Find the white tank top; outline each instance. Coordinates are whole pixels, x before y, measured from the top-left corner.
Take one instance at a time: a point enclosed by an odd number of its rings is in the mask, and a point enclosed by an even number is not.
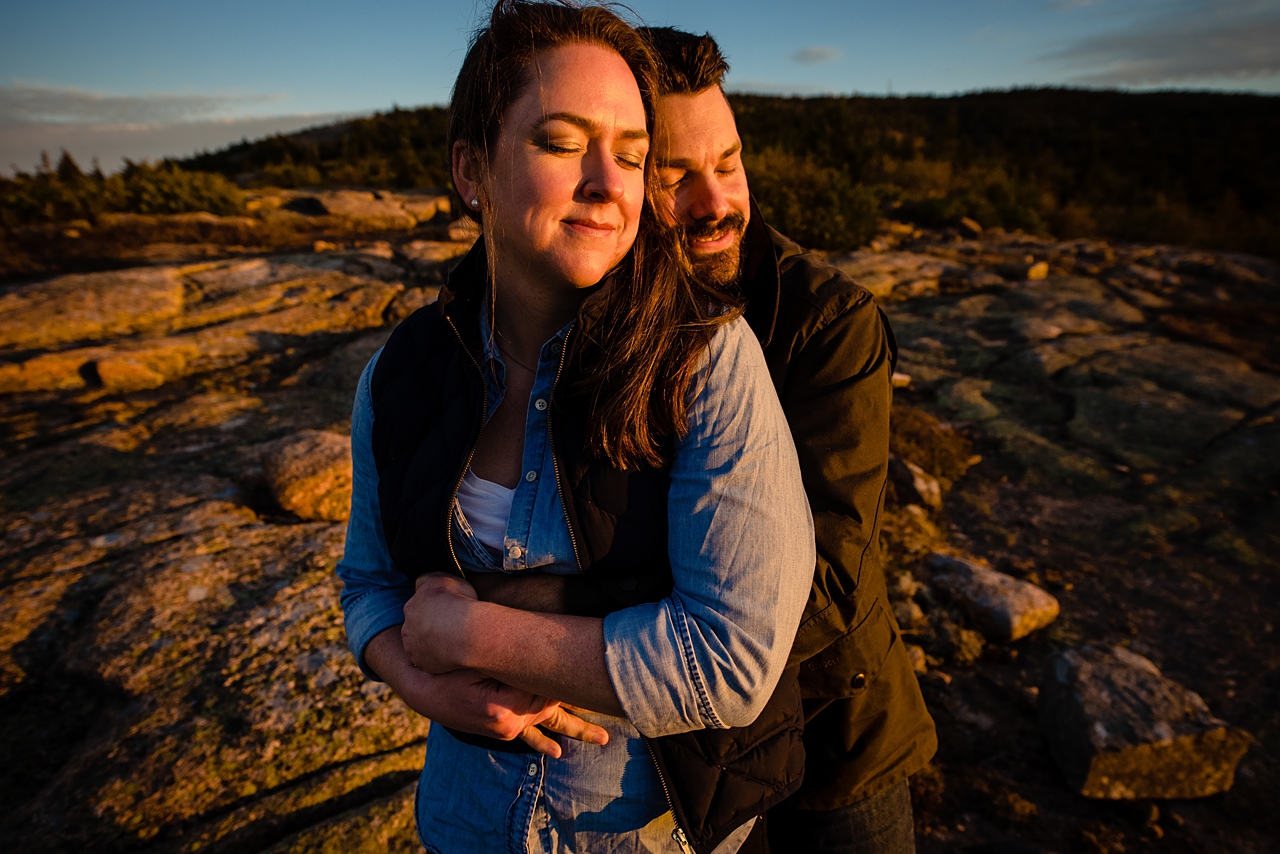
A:
[[[505,533],[515,490],[478,477],[469,467],[457,494],[457,500],[464,517],[479,541],[487,547],[502,553],[504,549]]]

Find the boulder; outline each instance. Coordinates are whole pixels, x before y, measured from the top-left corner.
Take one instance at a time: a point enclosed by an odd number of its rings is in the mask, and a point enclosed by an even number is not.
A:
[[[938,480],[913,463],[890,453],[889,462],[889,473],[901,504],[920,504],[936,510],[942,508],[942,491]]]
[[[1150,660],[1124,649],[1086,647],[1056,654],[1048,660],[1039,696],[1039,720],[1054,755],[1074,789],[1086,797],[1106,799],[1175,799],[1205,797],[1231,788],[1236,766],[1252,740],[1248,734],[1214,717],[1200,696],[1163,675]]]
[[[983,421],[998,417],[1001,411],[986,398],[985,394],[991,390],[993,382],[964,376],[939,392],[938,399],[939,404],[955,412],[957,418],[962,421]]]
[[[1119,334],[1075,335],[1057,338],[1021,351],[995,368],[995,375],[1017,381],[1034,382],[1050,378],[1058,372],[1098,353],[1135,347],[1147,342],[1150,338],[1146,334],[1130,332]]]
[[[926,564],[933,572],[933,585],[948,592],[970,615],[986,636],[1001,642],[1016,640],[1051,623],[1059,615],[1059,604],[1056,598],[1041,588],[968,560],[935,553],[927,557]]]
[[[183,309],[184,284],[174,269],[140,268],[120,271],[64,276],[24,287],[0,297],[0,348],[47,349],[70,342],[97,340],[134,333],[176,317]]]
[[[282,508],[304,519],[334,521],[344,521],[349,515],[352,484],[352,468],[349,438],[338,434],[315,430],[305,430],[270,443],[260,449],[263,471],[273,495]]]
[[[1245,412],[1224,405],[1204,403],[1175,391],[1166,390],[1147,380],[1122,377],[1119,385],[1077,388],[1073,392],[1076,404],[1075,412],[1068,426],[1069,435],[1075,440],[1114,455],[1133,468],[1152,470],[1167,466],[1180,464],[1244,418]]]
[[[1090,334],[1105,331],[1110,327],[1123,326],[1143,323],[1145,318],[1142,311],[1114,295],[1100,282],[1095,279],[1071,276],[1059,276],[1028,282],[1008,292],[1005,298],[1011,310],[1020,316],[1041,318],[1069,333]]]
[[[417,222],[417,218],[409,213],[392,198],[384,198],[380,195],[372,192],[348,190],[338,190],[318,193],[313,197],[326,214],[348,220],[353,226],[371,229],[411,229]]]
[[[1263,409],[1280,401],[1280,377],[1255,371],[1242,359],[1215,349],[1165,340],[1156,340],[1147,345],[1110,353],[1091,362],[1088,369],[1095,376],[1139,376],[1153,381],[1164,387],[1212,401],[1248,408]]]
[[[447,194],[430,192],[389,194],[391,193],[379,193],[383,198],[396,203],[407,213],[414,217],[418,223],[429,222],[439,214],[447,215],[450,211],[450,199]]]
[[[927,658],[924,650],[921,646],[914,644],[907,644],[906,649],[911,662],[913,671],[920,676],[928,671]]]
[[[1004,277],[1011,280],[1043,280],[1048,276],[1049,268],[1047,262],[1030,260],[1003,263],[997,266],[998,272]]]
[[[982,423],[983,432],[1000,442],[1002,452],[1014,462],[1026,469],[1028,483],[1043,483],[1063,484],[1096,489],[1111,489],[1116,485],[1113,472],[1091,457],[1069,449],[1044,437],[1011,418],[995,418]]]
[[[908,632],[925,623],[927,618],[920,606],[910,599],[904,599],[893,602],[893,613],[899,627]]]
[[[258,258],[214,265],[207,264],[185,269],[188,277],[198,283],[206,297],[223,295],[262,284],[272,279],[273,273],[272,264],[265,259]]]
[[[871,292],[879,299],[885,299],[900,285],[906,283],[921,283],[910,289],[910,296],[919,296],[931,292],[936,292],[938,279],[943,276],[956,274],[965,270],[958,265],[929,255],[907,252],[876,252],[861,250],[855,252],[831,257],[830,262]]]

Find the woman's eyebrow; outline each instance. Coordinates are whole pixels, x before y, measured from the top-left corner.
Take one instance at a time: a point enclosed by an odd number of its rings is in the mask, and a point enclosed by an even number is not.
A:
[[[593,134],[598,133],[601,129],[597,123],[583,116],[567,112],[557,112],[543,115],[539,121],[535,124],[533,130],[538,131],[551,121],[562,121],[580,128],[585,132]],[[649,133],[642,128],[622,130],[618,135],[621,139],[632,140],[649,140]]]

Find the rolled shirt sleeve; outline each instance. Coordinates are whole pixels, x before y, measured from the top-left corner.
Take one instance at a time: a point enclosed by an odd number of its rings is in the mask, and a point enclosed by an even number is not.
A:
[[[811,587],[815,557],[813,527],[793,441],[757,340],[744,320],[738,319],[718,329],[690,389],[689,432],[677,443],[669,496],[669,553],[674,578],[673,593],[661,601],[617,611],[604,619],[606,655],[610,677],[626,715],[642,734],[652,737],[697,729],[742,726],[754,721],[770,697],[784,668]]]
[[[380,350],[367,365],[360,378],[353,407],[351,436],[353,469],[352,502],[343,557],[338,563],[337,572],[343,583],[341,601],[349,647],[366,677],[380,681],[380,677],[366,666],[364,651],[372,638],[386,629],[404,623],[403,607],[414,593],[413,583],[393,567],[382,529],[378,496],[378,477],[372,449],[373,414],[370,381]]]

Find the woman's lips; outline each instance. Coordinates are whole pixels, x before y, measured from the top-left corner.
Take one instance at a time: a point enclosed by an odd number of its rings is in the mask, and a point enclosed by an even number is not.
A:
[[[611,224],[587,220],[564,220],[565,225],[575,232],[585,236],[596,237],[603,237],[611,235],[615,231],[615,227]]]

